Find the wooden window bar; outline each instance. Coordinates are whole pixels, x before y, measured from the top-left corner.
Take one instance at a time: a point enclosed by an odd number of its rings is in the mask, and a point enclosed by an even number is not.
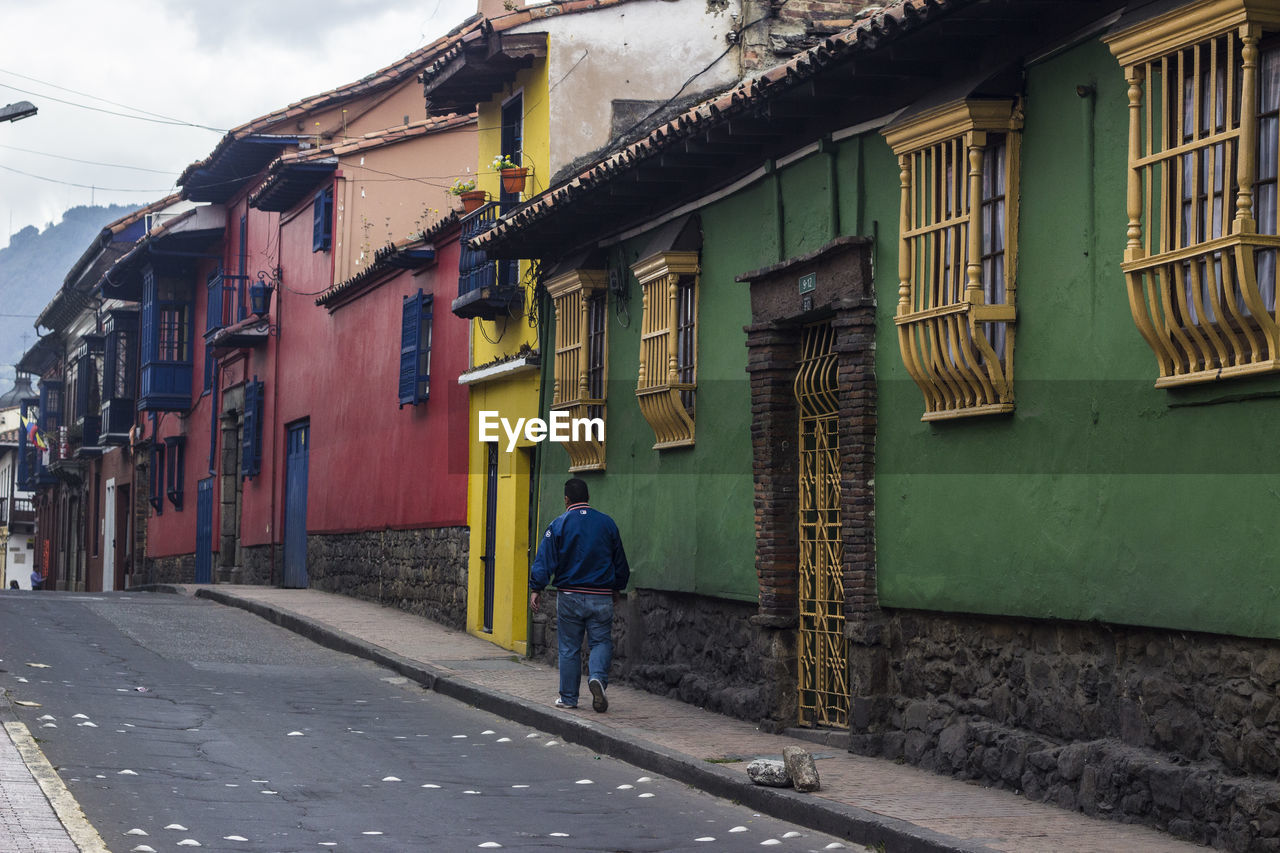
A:
[[[1277,52],[1259,53],[1263,30],[1280,28],[1280,3],[1248,0],[1204,0],[1112,36],[1107,41],[1122,65],[1128,85],[1129,121],[1126,249],[1122,264],[1134,323],[1157,359],[1159,388],[1280,370],[1280,330],[1275,319],[1276,257],[1280,239],[1276,234],[1277,117],[1280,97],[1276,82],[1259,81],[1259,59],[1274,72]]]
[[[693,445],[694,439],[697,350],[696,342],[699,263],[697,252],[663,252],[642,260],[632,267],[642,288],[643,308],[640,360],[636,395],[642,413],[654,431],[656,440],[654,450]]]
[[[556,343],[552,411],[565,411],[571,419],[593,418],[605,419],[607,354],[605,303],[603,297],[606,292],[607,274],[602,270],[575,270],[547,281],[547,289],[553,300],[555,315]],[[569,456],[571,472],[605,470],[605,441],[579,435],[581,439],[568,441],[562,444]]]
[[[884,132],[899,159],[901,188],[898,329],[903,364],[924,395],[926,421],[1008,412],[1013,409],[1013,324],[1016,318],[1015,297],[1018,144],[1021,119],[1013,100],[961,101],[899,123]]]

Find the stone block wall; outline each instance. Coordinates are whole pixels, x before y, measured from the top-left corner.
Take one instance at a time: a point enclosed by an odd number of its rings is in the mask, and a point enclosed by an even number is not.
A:
[[[757,605],[683,593],[643,589],[633,591],[615,608],[613,680],[761,725],[768,730],[779,730],[795,717],[777,710],[795,708],[794,631],[773,629],[753,623]],[[555,592],[549,589],[534,617],[530,656],[555,665],[558,657]]]
[[[149,583],[172,584],[189,584],[195,582],[195,558],[194,554],[156,558],[149,558],[146,574]]]
[[[889,662],[885,693],[854,697],[852,747],[855,752],[902,760],[929,769],[1017,791],[1031,798],[1093,815],[1155,826],[1195,841],[1234,851],[1280,850],[1280,643],[1133,627],[888,610],[882,649]]]
[[[308,576],[311,588],[339,593],[397,608],[460,630],[466,628],[467,565],[469,532],[467,527],[374,531],[345,534],[312,534],[308,536]]]
[[[279,583],[282,573],[283,547],[278,545],[274,549],[269,545],[243,546],[240,549],[242,564],[230,571],[230,581],[236,583],[263,585],[275,585]]]

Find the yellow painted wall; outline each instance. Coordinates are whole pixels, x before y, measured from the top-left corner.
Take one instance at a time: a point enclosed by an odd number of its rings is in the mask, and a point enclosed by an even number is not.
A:
[[[508,452],[505,436],[501,441],[498,454],[497,507],[495,529],[495,571],[493,633],[484,632],[484,562],[488,447],[478,441],[476,427],[479,410],[491,410],[514,422],[516,418],[537,416],[538,371],[534,370],[502,380],[495,380],[471,386],[472,441],[469,456],[468,518],[470,530],[467,631],[520,653],[526,653],[528,636],[529,502],[532,452],[527,442]]]
[[[467,631],[522,654],[527,651],[528,628],[529,508],[532,447],[526,445],[507,452],[505,436],[499,446],[498,469],[493,633],[484,632],[484,562],[488,447],[478,439],[479,411],[494,411],[514,424],[517,419],[538,416],[539,372],[535,369],[471,385],[468,518],[470,530]],[[478,107],[478,186],[496,198],[499,192],[499,175],[489,167],[500,150],[501,105],[519,91],[523,94],[524,111],[523,165],[532,167],[531,182],[526,188],[525,199],[546,188],[549,151],[549,119],[546,64],[540,63],[519,73],[494,99]],[[537,348],[537,332],[524,316],[493,321],[473,320],[471,365],[481,366],[517,352],[524,345]]]
[[[527,199],[547,189],[549,181],[550,142],[549,138],[550,118],[547,64],[540,62],[530,68],[522,70],[494,98],[478,107],[478,133],[479,151],[477,187],[490,193],[494,198],[498,197],[500,180],[498,174],[490,168],[494,157],[500,153],[501,105],[517,93],[523,93],[524,120],[523,165],[531,167],[530,181],[523,196]]]

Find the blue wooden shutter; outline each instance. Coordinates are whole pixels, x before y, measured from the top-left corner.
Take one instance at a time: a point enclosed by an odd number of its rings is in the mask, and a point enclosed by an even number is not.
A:
[[[222,327],[223,307],[223,280],[221,268],[209,274],[207,285],[207,302],[206,333],[213,331]]]
[[[158,356],[157,301],[157,285],[153,270],[148,266],[143,273],[143,288],[141,310],[141,364],[146,365],[155,361]]]
[[[327,251],[330,247],[332,239],[332,223],[333,191],[331,187],[321,191],[316,195],[313,205],[313,252],[320,251]]]
[[[402,311],[402,330],[398,395],[400,408],[406,405],[416,405],[419,327],[422,310],[423,292],[420,288],[416,295],[404,297]]]
[[[262,455],[263,409],[264,385],[255,376],[253,381],[245,384],[245,403],[242,448],[242,477],[253,478],[260,472]]]
[[[169,500],[173,505],[176,511],[181,511],[183,507],[184,473],[185,465],[185,436],[172,436],[165,439],[168,467],[166,483],[166,489]]]
[[[165,468],[165,447],[158,438],[153,437],[151,453],[150,488],[148,499],[154,510],[156,515],[162,514],[164,506]]]

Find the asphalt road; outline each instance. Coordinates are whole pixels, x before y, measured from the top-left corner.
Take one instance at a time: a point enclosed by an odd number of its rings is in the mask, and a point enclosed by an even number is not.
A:
[[[0,591],[0,682],[11,700],[39,703],[14,707],[112,851],[226,850],[231,851],[458,851],[482,849],[623,851],[750,850],[804,851],[856,849],[833,838],[765,816],[430,692],[372,663],[329,651],[245,612],[198,599],[152,594],[12,593]]]

